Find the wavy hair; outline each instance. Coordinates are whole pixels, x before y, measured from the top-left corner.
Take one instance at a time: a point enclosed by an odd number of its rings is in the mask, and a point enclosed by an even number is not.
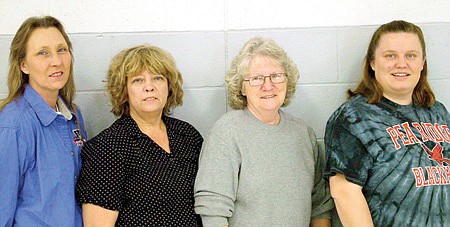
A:
[[[127,80],[145,71],[152,74],[159,74],[165,76],[168,80],[168,94],[167,101],[164,107],[163,112],[168,115],[171,113],[171,109],[182,104],[183,95],[184,93],[182,89],[183,81],[182,76],[176,66],[175,60],[173,58],[168,52],[156,46],[140,45],[125,49],[118,53],[112,60],[107,75],[107,91],[112,107],[111,111],[114,115],[119,117],[123,115],[129,116],[130,112],[130,109],[128,97]]]
[[[420,78],[415,88],[414,87],[412,98],[413,102],[423,107],[429,107],[435,103],[435,96],[428,82],[428,76],[426,54],[426,49],[424,36],[420,28],[412,23],[401,20],[396,20],[382,25],[373,33],[364,61],[363,70],[363,78],[355,90],[348,90],[347,93],[348,99],[358,94],[359,94],[368,98],[367,102],[371,104],[378,103],[383,96],[383,88],[377,81],[375,77],[375,72],[369,64],[375,59],[375,50],[378,45],[380,38],[387,33],[398,33],[403,32],[415,34],[417,35],[420,41],[423,54],[424,64],[423,69],[421,72]]]
[[[274,61],[274,63],[278,64],[286,70],[287,80],[287,87],[286,96],[282,107],[289,105],[296,91],[296,84],[299,77],[299,72],[297,67],[291,58],[287,55],[286,51],[273,40],[269,38],[254,37],[248,40],[238,54],[234,58],[226,75],[225,79],[228,97],[228,103],[232,109],[244,109],[247,105],[247,99],[242,93],[242,85],[244,77],[247,74],[250,63],[257,56],[262,56],[267,57]]]
[[[59,30],[68,46],[71,57],[71,62],[68,80],[64,87],[60,89],[59,94],[70,110],[76,113],[75,108],[76,106],[73,102],[75,95],[75,84],[73,76],[73,57],[72,44],[61,22],[52,16],[45,16],[43,17],[31,17],[24,21],[16,33],[11,43],[9,59],[9,68],[7,82],[9,91],[7,96],[0,104],[0,110],[2,110],[6,105],[15,100],[24,93],[25,86],[29,81],[28,75],[22,72],[20,68],[21,63],[23,62],[26,56],[28,41],[33,31],[39,28],[47,28],[54,27]]]

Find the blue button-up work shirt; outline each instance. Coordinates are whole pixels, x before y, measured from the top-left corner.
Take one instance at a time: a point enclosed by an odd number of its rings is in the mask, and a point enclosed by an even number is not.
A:
[[[17,100],[10,103],[0,112],[0,226],[82,226],[81,210],[76,202],[74,193],[78,175],[81,167],[80,153],[81,141],[86,138],[82,117],[78,110],[76,115],[68,110],[64,103],[59,100],[60,107],[68,118],[52,110],[33,88],[27,85],[24,93]]]

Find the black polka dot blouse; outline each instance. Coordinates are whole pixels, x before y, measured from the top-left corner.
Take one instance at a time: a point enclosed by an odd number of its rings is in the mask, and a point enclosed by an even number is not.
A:
[[[171,153],[166,152],[150,138],[141,132],[133,119],[128,116],[123,116],[87,143],[81,152],[83,164],[76,191],[76,195],[79,203],[91,203],[107,209],[120,212],[115,226],[201,226],[201,221],[194,211],[193,187],[198,165],[198,158],[203,140],[199,132],[190,124],[174,118],[163,116],[163,120],[166,125]]]

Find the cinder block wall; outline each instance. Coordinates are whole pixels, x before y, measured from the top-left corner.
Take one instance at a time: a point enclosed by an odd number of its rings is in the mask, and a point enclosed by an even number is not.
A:
[[[299,67],[301,73],[295,99],[285,110],[303,119],[314,128],[318,138],[322,140],[327,119],[338,106],[345,101],[345,91],[349,88],[353,88],[360,78],[363,58],[370,38],[377,26],[341,26],[335,27],[276,29],[235,30],[223,31],[167,32],[93,33],[70,33],[69,35],[73,43],[75,59],[74,65],[77,91],[76,103],[81,107],[90,138],[110,125],[116,118],[111,114],[109,101],[104,91],[106,71],[112,57],[121,50],[131,46],[145,43],[159,46],[168,51],[173,55],[184,78],[184,105],[174,110],[173,116],[190,122],[206,137],[210,127],[221,115],[230,110],[226,103],[226,93],[224,85],[224,78],[228,65],[246,40],[254,36],[270,37],[284,47]],[[450,109],[450,94],[448,90],[450,83],[450,23],[420,23],[426,37],[429,72],[429,79],[438,99]],[[7,95],[6,76],[8,62],[9,46],[13,35],[0,35],[0,78],[0,99]]]

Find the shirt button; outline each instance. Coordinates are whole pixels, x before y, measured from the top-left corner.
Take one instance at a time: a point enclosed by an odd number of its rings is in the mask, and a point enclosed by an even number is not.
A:
[[[71,153],[70,151],[70,155],[73,156],[74,154],[73,150]]]
[[[78,177],[79,176],[75,175],[75,179],[78,179]]]

